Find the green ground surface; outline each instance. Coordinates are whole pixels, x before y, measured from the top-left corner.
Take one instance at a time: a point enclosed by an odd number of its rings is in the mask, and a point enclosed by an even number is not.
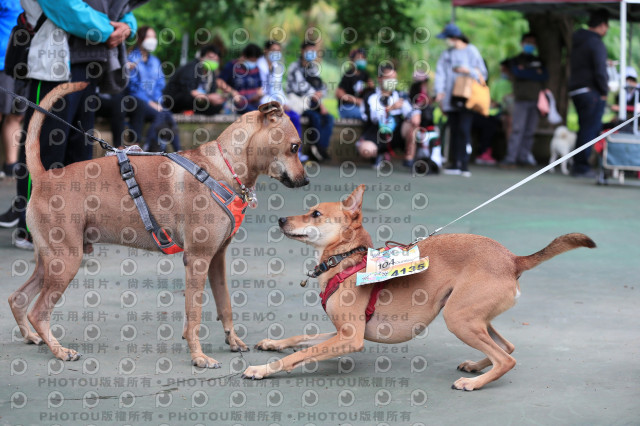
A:
[[[584,232],[598,242],[597,250],[581,249],[566,253],[521,276],[522,295],[515,307],[495,319],[494,326],[515,345],[516,367],[499,380],[476,392],[454,391],[449,386],[462,375],[455,367],[462,361],[481,356],[449,333],[440,316],[430,325],[425,336],[402,345],[365,344],[365,351],[308,368],[262,381],[244,381],[239,376],[247,364],[261,364],[285,354],[252,351],[241,355],[228,351],[212,299],[204,308],[204,322],[209,332],[203,340],[205,350],[224,365],[218,370],[193,370],[181,332],[184,306],[182,258],[98,245],[54,312],[55,331],[64,345],[75,345],[84,355],[79,361],[64,363],[52,359],[49,349],[21,343],[6,301],[33,268],[32,254],[11,247],[11,230],[0,230],[0,374],[0,424],[48,425],[177,424],[266,424],[361,425],[384,424],[497,424],[532,425],[637,424],[640,413],[640,313],[640,245],[640,188],[595,186],[594,182],[546,174],[450,227],[445,232],[468,232],[492,237],[517,254],[532,254],[563,233]],[[324,333],[333,330],[317,299],[317,284],[302,289],[298,284],[313,255],[305,246],[270,231],[279,216],[299,214],[316,201],[333,201],[362,182],[370,186],[364,201],[365,226],[378,246],[388,239],[409,242],[414,231],[434,230],[526,176],[527,172],[473,167],[472,179],[450,176],[413,177],[401,169],[384,178],[363,165],[352,175],[350,168],[322,167],[309,188],[293,190],[263,178],[258,209],[251,211],[228,254],[228,270],[237,330],[251,346],[267,336],[287,336],[317,329]],[[1,181],[0,207],[8,206],[14,189],[13,182]],[[138,271],[129,277],[121,266],[133,259]],[[424,194],[429,206],[421,208]]]

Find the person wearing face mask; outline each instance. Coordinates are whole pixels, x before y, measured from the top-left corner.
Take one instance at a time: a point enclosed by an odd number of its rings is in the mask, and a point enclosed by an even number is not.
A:
[[[629,113],[633,113],[636,100],[636,96],[639,89],[638,86],[638,75],[636,70],[631,66],[626,66],[626,74],[625,78],[626,82],[626,86],[624,87],[627,110],[627,116]],[[615,104],[611,105],[611,110],[617,113],[619,110],[619,106],[616,102]],[[617,115],[616,118],[615,123],[617,120]]]
[[[473,116],[473,112],[465,107],[464,102],[458,102],[452,101],[452,93],[455,81],[459,76],[469,75],[479,82],[487,81],[488,73],[484,61],[476,47],[468,42],[467,38],[455,24],[451,23],[446,25],[442,33],[438,34],[437,38],[446,40],[447,48],[440,56],[437,63],[434,86],[436,93],[436,102],[440,103],[441,110],[448,116],[448,127],[450,134],[450,146],[449,150],[451,162],[444,170],[445,174],[461,175],[465,177],[471,176],[468,166],[471,141],[471,131]]]
[[[364,120],[360,107],[371,92],[375,89],[375,85],[366,69],[367,63],[365,50],[361,48],[352,50],[349,55],[350,62],[346,69],[344,74],[335,93],[339,103],[338,109],[340,118]]]
[[[363,158],[375,160],[373,167],[377,168],[381,166],[383,160],[390,161],[390,154],[393,148],[405,148],[405,158],[403,165],[412,167],[416,149],[415,138],[415,132],[420,125],[421,111],[412,107],[411,103],[401,97],[396,89],[398,83],[396,70],[390,65],[380,65],[378,75],[379,87],[366,100],[361,107],[362,113],[366,120],[363,134],[356,144],[357,151]]]
[[[136,44],[128,56],[128,69],[130,77],[130,82],[126,92],[135,99],[135,106],[131,119],[131,129],[133,133],[134,142],[143,145],[143,150],[164,151],[166,142],[170,141],[175,152],[180,150],[179,131],[171,113],[160,105],[165,83],[165,79],[160,60],[152,54],[158,44],[156,33],[152,27],[143,26],[138,29]],[[151,123],[143,143],[142,131],[145,120]]]
[[[198,57],[179,68],[170,79],[164,90],[164,107],[176,113],[181,113],[185,111],[192,111],[198,114],[213,115],[220,113],[226,100],[224,96],[218,93],[218,88],[238,101],[242,99],[239,93],[228,85],[221,79],[217,77],[216,72],[219,67],[220,53],[217,46],[211,44],[205,46],[200,49]]]
[[[240,98],[234,100],[234,106],[237,113],[242,114],[246,112],[257,110],[263,96],[262,82],[257,62],[262,53],[260,48],[256,44],[250,43],[244,48],[240,57],[227,63],[220,74],[220,78],[240,94]]]
[[[548,79],[548,73],[540,58],[536,55],[537,51],[536,36],[531,33],[525,33],[521,38],[522,53],[502,61],[503,70],[506,70],[512,81],[514,100],[511,116],[512,129],[508,140],[506,156],[500,165],[509,168],[519,165],[533,166],[537,164],[531,151],[534,141],[534,135],[538,125],[539,115],[537,104],[539,94],[545,87],[545,83]]]
[[[264,46],[264,54],[258,59],[257,64],[260,71],[260,76],[264,95],[260,102],[261,104],[273,101],[277,101],[282,105],[285,112],[289,117],[301,138],[303,137],[299,114],[294,111],[288,106],[287,99],[283,89],[282,80],[285,70],[281,44],[274,40],[267,40]],[[304,154],[299,149],[298,154],[303,163],[308,160],[308,156]]]
[[[310,151],[314,158],[320,162],[330,159],[328,149],[333,129],[334,119],[323,104],[322,99],[326,93],[326,86],[320,76],[320,66],[317,61],[317,48],[314,42],[306,40],[301,44],[301,54],[299,60],[289,65],[287,76],[287,92],[289,107],[309,119],[309,129],[305,134],[305,138],[310,145]]]

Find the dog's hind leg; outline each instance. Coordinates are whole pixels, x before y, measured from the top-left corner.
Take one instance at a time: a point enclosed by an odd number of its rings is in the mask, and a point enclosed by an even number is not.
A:
[[[338,333],[335,332],[331,333],[325,333],[313,335],[301,335],[279,340],[264,339],[254,346],[256,349],[263,350],[279,351],[288,348],[305,348],[313,346],[323,342],[335,336]]]
[[[32,330],[27,317],[27,312],[30,305],[34,299],[40,292],[43,286],[44,270],[43,263],[39,256],[37,256],[36,265],[34,272],[28,280],[9,297],[9,304],[20,331],[26,343],[40,344],[44,342],[37,333]]]
[[[492,364],[488,357],[482,360],[477,362],[470,361],[468,360],[462,363],[458,366],[458,370],[469,372],[478,372],[491,365]],[[503,337],[495,330],[490,323],[487,328],[490,336],[507,354],[511,354],[514,350],[514,345],[507,340]]]
[[[552,149],[551,152],[551,156],[549,160],[549,164],[550,164],[557,160],[558,156],[556,152]],[[556,168],[554,167],[549,170],[550,173],[555,173]]]
[[[215,301],[217,310],[217,317],[222,323],[225,334],[225,341],[233,352],[242,351],[248,351],[249,349],[245,343],[238,337],[234,329],[232,317],[232,308],[226,278],[226,267],[225,256],[228,243],[225,243],[216,254],[212,260],[208,271],[208,275],[210,284]]]
[[[79,359],[81,355],[74,350],[63,347],[54,336],[50,329],[50,319],[51,313],[58,301],[77,272],[80,266],[82,258],[82,250],[76,250],[74,255],[64,255],[66,257],[45,255],[41,256],[44,272],[42,292],[35,303],[33,308],[27,315],[29,320],[34,327],[36,331],[57,358],[67,361]],[[72,252],[67,245],[63,250],[71,253]],[[82,247],[81,239],[77,245],[78,248]],[[52,248],[48,248],[49,252],[54,252]]]
[[[199,331],[201,323],[202,313],[203,295],[207,274],[211,261],[211,257],[197,256],[190,253],[188,257],[185,253],[186,284],[185,289],[185,314],[187,322],[186,330],[183,337],[186,338],[191,354],[192,364],[198,367],[205,368],[221,368],[221,363],[203,353],[199,337]]]
[[[489,332],[489,321],[495,316],[508,308],[507,303],[500,307],[500,301],[485,299],[483,303],[476,300],[474,305],[467,297],[458,295],[454,292],[443,309],[443,316],[449,330],[465,343],[482,352],[486,355],[489,363],[493,366],[488,372],[473,378],[462,377],[453,384],[452,388],[469,391],[479,389],[486,384],[499,378],[514,367],[516,363],[515,359],[502,348],[492,337]],[[484,359],[478,364],[487,364]]]

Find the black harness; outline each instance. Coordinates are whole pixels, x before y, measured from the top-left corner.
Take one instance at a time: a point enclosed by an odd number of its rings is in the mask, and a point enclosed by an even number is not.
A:
[[[146,230],[150,232],[159,249],[166,254],[172,254],[182,252],[183,248],[173,241],[168,232],[158,224],[142,195],[141,190],[135,178],[135,173],[125,150],[117,149],[115,153],[120,169],[120,173],[137,208]],[[212,197],[229,217],[231,224],[227,237],[231,237],[240,225],[236,220],[237,214],[231,211],[231,204],[235,201],[242,198],[223,181],[216,181],[206,171],[190,160],[175,153],[162,153],[161,155],[170,159],[182,167],[210,189]],[[243,200],[242,216],[246,208],[246,200]]]

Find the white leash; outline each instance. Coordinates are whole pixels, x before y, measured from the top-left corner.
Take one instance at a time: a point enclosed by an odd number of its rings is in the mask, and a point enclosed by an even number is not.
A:
[[[513,185],[492,198],[471,210],[454,220],[430,233],[429,237],[437,233],[470,214],[498,199],[517,188],[532,180],[575,155],[593,145],[600,140],[603,139],[626,125],[632,121],[640,117],[640,114],[634,116],[622,123],[578,148],[575,149],[569,153],[529,176]]]

